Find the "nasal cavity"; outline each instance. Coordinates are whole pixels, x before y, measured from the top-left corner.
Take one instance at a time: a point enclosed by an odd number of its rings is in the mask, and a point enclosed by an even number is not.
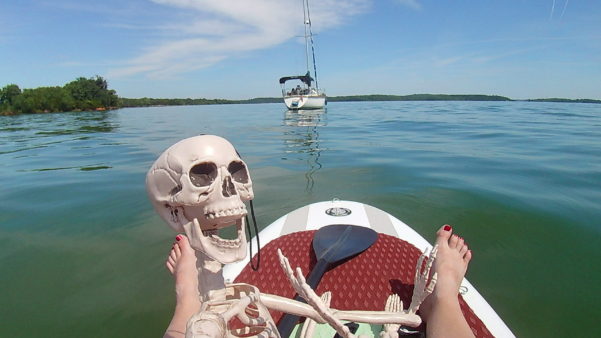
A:
[[[224,197],[229,197],[237,194],[236,191],[235,187],[232,182],[231,179],[232,178],[228,176],[223,180],[222,187],[222,193]]]

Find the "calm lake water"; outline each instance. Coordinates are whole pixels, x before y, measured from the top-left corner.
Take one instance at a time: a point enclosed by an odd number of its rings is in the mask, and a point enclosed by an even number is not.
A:
[[[369,102],[361,103],[330,103],[327,112],[289,113],[279,104],[135,108],[112,111],[0,117],[0,337],[160,337],[169,322],[174,303],[173,283],[163,264],[175,236],[153,211],[145,192],[145,172],[164,149],[183,138],[203,133],[222,135],[233,143],[249,165],[254,184],[256,218],[262,226],[307,203],[338,198],[364,202],[394,214],[431,241],[437,227],[447,222],[466,238],[474,254],[467,276],[519,337],[600,336],[601,298],[601,105],[516,102]]]

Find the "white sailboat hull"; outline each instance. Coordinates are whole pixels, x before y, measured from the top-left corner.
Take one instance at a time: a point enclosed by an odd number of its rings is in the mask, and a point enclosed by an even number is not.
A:
[[[288,109],[294,110],[305,109],[321,109],[325,107],[327,103],[325,95],[310,94],[308,95],[296,95],[284,96],[284,101]]]

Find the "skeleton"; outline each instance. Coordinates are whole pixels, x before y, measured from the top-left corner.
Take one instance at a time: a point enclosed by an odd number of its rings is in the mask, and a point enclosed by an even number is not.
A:
[[[378,324],[384,324],[384,331],[380,333],[380,337],[387,338],[398,338],[397,332],[400,327],[399,323],[394,323],[385,319],[389,319],[388,314],[395,313],[409,317],[412,316],[419,318],[416,313],[420,305],[425,299],[434,289],[436,283],[437,277],[436,273],[430,277],[430,270],[436,256],[437,247],[435,246],[429,258],[426,253],[420,256],[417,263],[414,281],[414,292],[411,303],[407,311],[403,311],[403,306],[398,295],[394,294],[389,297],[384,312],[355,311],[342,313],[329,309],[330,295],[323,295],[320,299],[317,295],[306,282],[305,278],[300,267],[293,271],[288,260],[282,253],[280,249],[277,250],[281,265],[292,285],[295,290],[302,297],[312,306],[327,323],[333,327],[340,336],[347,338],[352,338],[356,337],[349,331],[349,328],[342,323],[341,319]],[[417,326],[422,322],[415,323],[408,320],[404,324],[411,326]],[[424,268],[423,263],[427,256],[428,258]],[[359,338],[366,338],[366,336],[359,336]]]
[[[304,332],[306,338],[311,335],[316,323],[327,323],[333,327],[344,337],[353,337],[340,320],[346,320],[387,325],[382,337],[394,337],[393,332],[400,324],[414,327],[421,324],[421,319],[416,313],[419,305],[432,290],[435,282],[435,275],[428,284],[429,268],[433,263],[435,250],[426,263],[426,268],[422,269],[423,255],[418,263],[414,296],[408,310],[403,311],[401,306],[387,307],[386,311],[343,311],[328,308],[331,296],[328,292],[320,298],[306,283],[300,269],[294,274],[286,257],[279,251],[280,263],[296,291],[307,300],[308,304],[275,295],[261,293],[256,287],[244,283],[226,284],[222,272],[223,264],[240,261],[246,257],[247,247],[244,217],[247,213],[244,202],[254,198],[251,179],[246,165],[234,148],[226,139],[212,135],[203,135],[185,139],[168,148],[155,162],[147,174],[146,183],[148,195],[155,209],[174,231],[185,233],[196,253],[199,284],[198,296],[202,305],[200,311],[187,322],[186,337],[280,337],[276,326],[267,309],[272,309],[308,318]],[[237,238],[228,240],[219,237],[219,230],[234,227],[237,232]],[[242,329],[231,329],[228,322],[235,317],[245,325]]]

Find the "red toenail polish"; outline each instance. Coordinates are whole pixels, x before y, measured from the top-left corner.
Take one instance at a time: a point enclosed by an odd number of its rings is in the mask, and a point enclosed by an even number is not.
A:
[[[179,241],[183,238],[182,237],[181,235],[177,235],[176,238],[177,241]]]
[[[453,228],[449,225],[445,225],[443,228],[444,231],[449,231]]]

